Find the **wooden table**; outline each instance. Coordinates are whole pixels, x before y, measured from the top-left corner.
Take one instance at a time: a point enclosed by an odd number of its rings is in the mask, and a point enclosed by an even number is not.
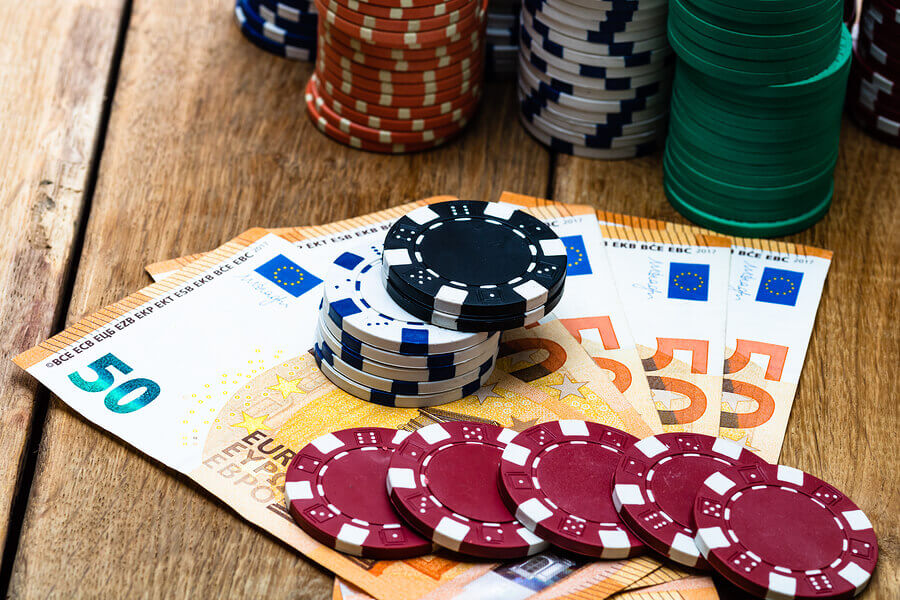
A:
[[[303,110],[303,87],[311,67],[268,56],[244,41],[231,21],[232,0],[198,2],[97,0],[2,1],[0,5],[2,215],[0,332],[5,359],[37,343],[66,325],[148,283],[144,263],[212,248],[249,227],[324,223],[439,193],[494,200],[505,189],[644,216],[680,220],[662,195],[660,156],[607,164],[553,155],[525,134],[517,121],[513,84],[489,83],[482,111],[462,139],[438,151],[407,157],[385,157],[346,149],[317,133]],[[331,578],[277,541],[257,531],[193,483],[160,466],[86,422],[7,360],[0,361],[0,536],[3,540],[0,589],[15,597],[329,597]],[[900,151],[879,143],[845,123],[834,208],[822,223],[791,239],[835,250],[781,460],[830,480],[857,501],[875,524],[883,555],[866,598],[896,598],[900,589],[900,495],[898,489],[896,368],[900,360],[900,217]]]

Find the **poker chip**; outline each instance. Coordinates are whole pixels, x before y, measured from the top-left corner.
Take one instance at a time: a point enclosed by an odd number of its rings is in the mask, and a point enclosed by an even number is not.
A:
[[[347,344],[349,334],[340,331],[326,315],[321,315],[317,332],[333,353],[338,354],[341,359],[358,369],[389,379],[419,381],[432,381],[449,379],[470,371],[489,361],[497,352],[496,338],[490,338],[483,343],[455,354],[451,353],[422,356],[393,353],[373,347],[355,340]]]
[[[320,34],[329,46],[334,42],[341,44],[336,50],[342,55],[340,51],[349,47],[354,53],[360,53],[367,57],[376,57],[401,61],[416,61],[429,60],[466,53],[473,53],[483,45],[483,38],[479,29],[474,30],[467,34],[458,36],[441,44],[426,47],[414,48],[386,46],[381,46],[360,40],[337,29],[330,27],[325,23],[319,27]]]
[[[900,3],[895,0],[865,0],[862,4],[862,16],[856,40],[847,95],[848,112],[857,125],[879,140],[900,147]]]
[[[384,406],[400,408],[420,408],[437,406],[459,400],[472,394],[483,386],[490,377],[488,373],[464,387],[441,392],[425,394],[403,394],[376,389],[366,384],[356,381],[350,376],[328,362],[317,344],[313,349],[316,363],[321,371],[335,386],[352,395],[367,402]]]
[[[357,62],[339,55],[326,57],[329,67],[348,72],[352,83],[353,77],[357,77],[388,84],[426,84],[440,82],[448,78],[460,76],[466,79],[470,79],[479,65],[472,59],[471,52],[458,57],[447,56],[447,64],[428,69],[418,70],[396,70],[396,61],[388,60],[381,64],[392,65],[386,68],[379,68]],[[390,90],[386,93],[395,93]]]
[[[339,347],[336,353],[324,340],[323,336],[319,334],[316,341],[316,346],[320,355],[332,368],[358,383],[372,389],[408,396],[425,396],[465,388],[475,383],[480,384],[481,378],[491,373],[494,367],[495,357],[493,355],[470,371],[465,372],[451,378],[426,381],[409,380],[405,372],[399,375],[402,378],[384,377],[370,372],[375,365],[364,359],[357,361],[350,357],[345,361],[346,354],[341,352]]]
[[[318,17],[314,4],[298,3],[305,8],[296,8],[292,11],[288,11],[286,5],[278,3],[273,9],[266,0],[237,0],[244,10],[252,14],[254,21],[258,21],[260,26],[270,28],[276,33],[279,29],[281,35],[292,35],[301,36],[314,40],[317,31]]]
[[[383,259],[383,274],[385,281],[404,297],[411,299],[433,311],[462,318],[489,318],[495,320],[518,317],[548,304],[548,299],[563,287],[568,262],[565,246],[552,230],[539,220],[510,204],[460,200],[438,203],[416,209],[396,221],[386,235]]]
[[[362,28],[384,32],[409,33],[416,34],[433,30],[445,29],[450,30],[452,26],[474,17],[478,5],[467,0],[453,0],[430,7],[402,9],[392,9],[386,14],[371,14],[380,11],[367,9],[365,1],[351,4],[334,0],[321,0],[320,5],[324,7],[337,18]],[[359,38],[365,39],[364,35]]]
[[[557,151],[587,158],[614,160],[641,156],[655,151],[665,136],[667,125],[668,99],[674,60],[666,35],[668,7],[666,2],[590,2],[586,0],[524,0],[520,21],[518,62],[520,121],[533,138]],[[652,114],[638,114],[652,107],[659,109]]]
[[[327,547],[355,556],[384,560],[411,558],[430,553],[433,544],[403,522],[394,509],[383,487],[392,455],[409,433],[378,427],[360,427],[329,433],[313,440],[297,452],[286,470],[284,492],[287,506],[296,523],[313,538]]]
[[[810,4],[792,3],[763,6],[759,2],[742,5],[718,0],[673,0],[668,34],[679,61],[674,78],[668,136],[663,162],[665,190],[672,205],[689,219],[721,232],[757,237],[789,234],[807,227],[823,217],[831,203],[844,97],[850,69],[852,38],[841,20],[843,3],[827,0]]]
[[[878,545],[870,520],[849,498],[829,484],[805,472],[782,465],[758,464],[736,466],[711,474],[701,487],[692,506],[697,532],[696,543],[704,557],[724,578],[750,594],[770,598],[827,599],[847,599],[859,594],[871,578],[878,557]]]
[[[439,545],[459,553],[493,560],[523,558],[548,548],[548,543],[524,527],[505,506],[500,496],[497,483],[499,462],[507,442],[515,436],[514,431],[487,423],[464,421],[451,421],[428,425],[411,434],[392,455],[387,476],[387,489],[394,507],[407,523]]]
[[[389,295],[400,306],[415,316],[440,327],[458,331],[480,332],[485,331],[502,331],[535,324],[552,311],[558,304],[562,297],[563,289],[548,297],[546,304],[512,317],[490,317],[486,318],[470,317],[463,317],[438,311],[407,297],[389,281],[385,284]]]
[[[413,48],[440,45],[459,40],[471,31],[482,27],[485,19],[486,0],[482,0],[472,11],[455,23],[441,25],[433,28],[402,32],[386,30],[378,26],[370,26],[349,21],[346,14],[339,15],[329,9],[322,0],[317,0],[316,4],[320,17],[320,22],[324,21],[330,26],[353,38],[376,45],[401,48]]]
[[[616,468],[625,453],[638,439],[623,431],[602,424],[578,420],[559,420],[530,427],[508,440],[500,461],[500,492],[507,506],[528,529],[557,546],[576,553],[603,559],[618,559],[637,556],[645,550],[644,544],[621,522],[610,495]]]
[[[465,126],[467,119],[463,118],[432,129],[424,129],[417,131],[393,131],[386,129],[370,127],[366,124],[357,124],[351,119],[334,113],[321,98],[316,96],[313,88],[311,92],[317,102],[316,111],[326,122],[347,134],[362,139],[385,144],[423,144],[433,142],[457,134],[461,127]]]
[[[417,2],[398,2],[379,4],[369,1],[347,0],[327,0],[326,4],[331,8],[337,7],[349,14],[349,21],[354,22],[361,21],[368,17],[375,19],[368,22],[368,26],[376,26],[389,20],[388,27],[402,27],[398,22],[407,22],[406,28],[415,30],[415,21],[435,19],[444,16],[451,16],[459,11],[472,9],[473,5],[467,0],[452,0],[445,2],[423,3]]]
[[[467,91],[473,82],[477,83],[481,77],[480,67],[449,74],[437,80],[420,82],[396,82],[370,78],[359,69],[350,65],[342,66],[321,54],[317,65],[320,72],[326,72],[330,75],[339,77],[340,86],[350,85],[351,89],[358,88],[384,96],[414,96],[423,97],[440,93],[443,90],[458,90],[462,92]],[[345,88],[348,93],[353,93]]]
[[[315,0],[319,15],[316,69],[306,88],[307,112],[318,129],[338,142],[363,150],[386,153],[403,153],[427,150],[447,142],[462,132],[479,103],[484,66],[485,21],[486,0],[454,0],[415,2],[384,0],[370,3],[353,0]]]
[[[353,98],[341,90],[330,85],[321,85],[314,74],[307,87],[307,93],[311,94],[311,98],[319,97],[330,102],[333,109],[336,113],[340,114],[339,106],[347,106],[358,112],[374,117],[404,120],[428,119],[453,113],[457,111],[475,110],[481,97],[481,91],[480,87],[474,87],[467,93],[450,101],[417,107],[385,106],[378,103],[372,103]]]
[[[399,154],[422,151],[433,148],[445,140],[439,139],[429,142],[413,143],[382,143],[360,138],[350,134],[333,125],[320,115],[316,103],[316,95],[313,90],[317,82],[316,78],[311,78],[307,85],[305,98],[308,116],[315,126],[323,133],[335,140],[346,145],[357,149],[386,154]]]
[[[263,18],[253,10],[253,4],[244,0],[237,0],[234,9],[235,22],[245,38],[256,46],[265,51],[287,59],[306,61],[314,60],[316,52],[316,45],[315,38],[306,37],[300,34],[295,35],[291,34],[285,29],[272,24],[267,24]],[[317,15],[309,15],[311,19]]]
[[[338,328],[349,333],[355,338],[373,346],[394,352],[423,355],[450,352],[472,347],[487,340],[489,336],[485,333],[464,333],[452,331],[419,321],[399,307],[387,294],[381,278],[382,250],[380,246],[369,245],[345,252],[336,258],[328,272],[325,280],[322,310]]]
[[[694,542],[693,506],[697,491],[709,475],[735,466],[748,467],[766,464],[764,460],[740,445],[729,440],[700,434],[678,432],[661,434],[642,439],[627,449],[615,472],[612,500],[620,516],[629,529],[652,549],[685,566],[700,568],[709,568]]]
[[[455,123],[463,123],[472,116],[478,107],[477,102],[471,102],[469,106],[453,110],[447,113],[424,118],[389,119],[362,113],[331,98],[329,106],[335,114],[357,124],[364,125],[376,129],[385,129],[395,132],[402,132],[409,131],[414,132],[440,128]],[[314,85],[310,90],[316,104],[317,112],[321,113],[320,105],[326,102],[325,98],[320,95]]]

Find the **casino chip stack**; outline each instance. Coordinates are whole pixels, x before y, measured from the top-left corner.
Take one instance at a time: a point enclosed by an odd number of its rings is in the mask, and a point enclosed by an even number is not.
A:
[[[321,370],[338,388],[367,401],[388,406],[407,407],[428,407],[451,402],[469,395],[481,387],[492,373],[498,350],[499,333],[461,333],[424,323],[404,310],[391,299],[384,287],[381,272],[382,250],[380,246],[367,246],[352,252],[345,252],[333,262],[326,279],[314,353]]]
[[[349,146],[374,152],[401,153],[420,151],[436,147],[460,133],[479,105],[484,62],[486,0],[424,0],[410,4],[404,0],[376,0],[368,3],[351,0],[315,0],[319,18],[316,71],[306,87],[306,105],[311,120],[326,135]]]
[[[568,259],[565,245],[546,224],[511,204],[461,200],[438,203],[416,209],[395,222],[388,232],[384,244],[383,275],[386,291],[395,302],[417,318],[446,329],[464,332],[487,332],[511,329],[535,323],[553,310],[563,295]]]
[[[900,0],[866,0],[863,4],[848,92],[848,108],[853,119],[864,129],[876,138],[900,147]]]
[[[237,0],[234,9],[235,20],[245,37],[255,45],[264,50],[285,58],[306,61],[313,60],[316,52],[316,36],[318,17],[312,0],[286,0],[279,2],[272,0]]]
[[[673,90],[670,131],[664,163],[666,193],[671,203],[689,219],[719,231],[755,237],[783,235],[806,228],[826,214],[834,192],[833,172],[838,153],[842,105],[852,50],[850,34],[842,22],[843,0],[673,0],[670,5],[668,37],[679,58]]]
[[[518,0],[489,0],[487,20],[486,43],[487,55],[486,64],[489,74],[500,77],[514,76],[516,72],[518,49],[519,12],[520,4]]]
[[[852,29],[856,21],[857,15],[857,0],[844,0],[844,14],[843,18],[845,23],[848,27]]]
[[[665,136],[673,60],[666,34],[667,0],[523,0],[519,44],[519,83],[520,115],[524,126],[534,138],[558,151],[590,158],[617,159],[639,156],[654,151]]]

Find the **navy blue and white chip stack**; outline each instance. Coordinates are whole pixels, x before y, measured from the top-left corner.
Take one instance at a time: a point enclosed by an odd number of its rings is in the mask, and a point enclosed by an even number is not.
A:
[[[326,278],[314,353],[321,370],[337,387],[366,401],[388,406],[407,407],[428,407],[455,401],[470,395],[485,383],[493,371],[499,345],[499,334],[486,332],[466,333],[446,329],[424,322],[405,311],[388,295],[382,280],[382,248],[379,243],[343,253],[334,262]]]
[[[563,296],[568,258],[564,244],[546,224],[511,204],[458,200],[422,206],[394,222],[383,243],[370,245],[341,254],[334,262],[326,278],[314,352],[319,368],[337,387],[364,400],[388,406],[425,408],[466,398],[488,382],[498,356],[500,331],[533,324],[551,312]]]
[[[666,36],[668,0],[522,0],[518,65],[520,112],[522,123],[533,137],[557,151],[589,158],[621,159],[644,155],[658,148],[665,137],[674,58]]]
[[[486,64],[489,74],[503,78],[510,76],[515,76],[517,69],[520,0],[489,0],[487,20],[486,40],[487,58]]]
[[[304,61],[311,61],[315,59],[316,51],[318,16],[314,2],[310,0],[236,0],[234,11],[235,20],[243,35],[256,46],[266,51],[288,59]]]

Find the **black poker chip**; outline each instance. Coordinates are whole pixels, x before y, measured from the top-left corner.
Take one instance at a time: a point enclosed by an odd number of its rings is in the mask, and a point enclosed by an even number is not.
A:
[[[467,319],[516,318],[546,306],[549,299],[560,291],[566,275],[567,257],[565,245],[547,225],[512,204],[462,200],[432,204],[408,213],[393,225],[386,236],[383,259],[383,273],[386,284],[390,283],[396,292],[436,313]]]
[[[524,313],[499,317],[470,317],[454,315],[435,310],[417,301],[406,296],[395,287],[392,282],[387,281],[385,285],[389,296],[402,308],[414,316],[424,321],[443,328],[464,332],[488,332],[503,331],[535,324],[554,309],[561,299],[564,291],[564,286],[550,296],[545,304]]]

